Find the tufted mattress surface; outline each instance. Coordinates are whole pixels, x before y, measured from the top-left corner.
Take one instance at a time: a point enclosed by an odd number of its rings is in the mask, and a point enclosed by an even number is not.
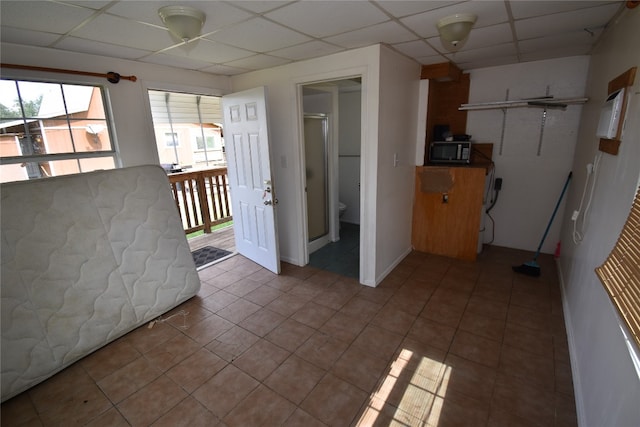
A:
[[[140,166],[1,185],[1,236],[1,392],[3,401],[40,382],[93,351],[173,308],[196,294],[201,286],[164,170],[157,166]]]

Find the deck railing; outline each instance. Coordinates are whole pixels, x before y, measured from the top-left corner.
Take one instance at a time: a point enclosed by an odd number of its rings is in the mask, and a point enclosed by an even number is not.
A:
[[[228,184],[227,167],[187,172],[172,173],[168,175],[175,202],[181,217],[186,234],[201,230],[209,234],[213,226],[232,220],[230,194]]]

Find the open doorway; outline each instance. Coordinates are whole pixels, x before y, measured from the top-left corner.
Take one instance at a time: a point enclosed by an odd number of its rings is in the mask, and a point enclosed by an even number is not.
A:
[[[309,265],[359,279],[360,234],[361,105],[362,101],[361,77],[343,79],[302,85],[302,95],[304,134],[307,241]]]
[[[167,173],[173,194],[197,267],[208,265],[212,262],[236,251],[227,168],[222,125],[221,97],[189,93],[149,90],[148,93],[158,154],[159,162]]]

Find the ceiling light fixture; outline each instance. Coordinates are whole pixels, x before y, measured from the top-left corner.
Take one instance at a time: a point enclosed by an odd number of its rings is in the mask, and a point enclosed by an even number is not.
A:
[[[186,43],[199,36],[202,28],[206,19],[205,14],[200,10],[187,6],[166,6],[158,9],[158,14],[169,31],[181,40]]]
[[[446,46],[447,44],[451,45],[455,48],[458,44],[464,41],[468,37],[471,30],[477,19],[477,16],[472,14],[457,14],[448,16],[438,20],[437,27],[440,37]]]

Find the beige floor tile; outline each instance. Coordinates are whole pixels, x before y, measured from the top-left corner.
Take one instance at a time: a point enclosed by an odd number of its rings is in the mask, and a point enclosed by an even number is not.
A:
[[[227,365],[227,362],[206,349],[201,349],[196,352],[176,365],[167,372],[166,375],[188,392],[191,393],[212,377]]]
[[[226,361],[231,362],[241,355],[245,351],[258,341],[259,337],[243,328],[238,326],[233,326],[233,327],[219,336],[206,346],[207,349]]]
[[[319,331],[325,333],[348,343],[351,343],[357,337],[367,324],[367,322],[363,320],[348,316],[340,312],[338,312],[328,320],[323,326],[319,328]]]
[[[497,378],[492,398],[491,411],[505,411],[513,414],[525,420],[529,420],[539,426],[549,426],[554,424],[554,414],[555,410],[553,393],[548,393],[536,387],[532,387],[525,382],[499,374]]]
[[[459,324],[459,329],[479,336],[497,341],[502,342],[506,323],[505,320],[500,320],[485,316],[484,315],[471,312],[465,312]]]
[[[503,343],[507,346],[529,352],[536,355],[551,358],[554,356],[554,352],[553,339],[551,335],[543,332],[538,331],[511,323],[508,323],[505,328]]]
[[[367,393],[348,383],[328,373],[310,394],[302,403],[300,407],[314,417],[328,425],[337,426],[347,426],[353,421],[361,406],[367,398]]]
[[[221,419],[226,415],[243,399],[257,387],[260,383],[233,365],[229,364],[212,378],[206,382],[192,394],[198,401],[215,415]]]
[[[223,420],[226,425],[230,427],[261,426],[277,426],[281,425],[289,418],[296,408],[294,404],[263,385],[260,385],[237,405]]]
[[[295,355],[290,355],[272,374],[268,376],[264,382],[267,386],[292,402],[299,405],[309,393],[326,373],[323,369],[319,368]]]
[[[312,335],[314,334],[315,330],[301,323],[291,319],[287,319],[267,335],[265,338],[271,342],[291,352],[295,351],[299,347]]]
[[[551,391],[555,389],[555,383],[554,362],[552,358],[535,355],[529,352],[507,346],[503,346],[502,352],[500,360],[499,371],[511,377],[519,378],[532,385]]]
[[[220,310],[215,314],[235,324],[237,324],[251,315],[261,309],[261,306],[241,298],[238,300],[230,304],[223,309]]]
[[[150,363],[152,365],[161,371],[166,371],[201,348],[201,344],[198,343],[184,334],[180,334],[164,343],[164,344],[153,349],[144,354],[144,356]]]
[[[28,394],[29,393],[23,393],[6,401],[2,405],[2,409],[0,412],[0,425],[10,426],[31,425],[35,426],[40,422],[38,414]]]
[[[407,337],[430,345],[441,350],[448,351],[456,329],[421,317],[418,317],[407,334]]]
[[[309,300],[293,295],[289,294],[285,294],[277,298],[267,305],[266,308],[276,312],[286,317],[290,316],[306,304]]]
[[[214,313],[223,309],[233,302],[237,301],[239,297],[224,290],[220,290],[199,301],[205,309],[209,310]],[[204,317],[201,319],[200,320],[204,319]]]
[[[213,340],[231,328],[234,324],[214,314],[206,318],[199,322],[194,324],[183,332],[201,345],[206,345]]]
[[[316,418],[299,408],[287,419],[287,420],[283,425],[283,427],[298,427],[302,426],[307,427],[326,427],[326,424],[323,423]]]
[[[221,425],[221,421],[194,398],[192,396],[188,396],[174,407],[153,423],[153,427],[215,427]]]
[[[252,292],[259,288],[261,284],[247,278],[244,278],[224,288],[225,291],[237,296],[242,297]]]
[[[265,284],[245,295],[244,298],[245,299],[261,306],[265,306],[280,296],[284,295],[284,292],[281,291]]]
[[[403,339],[403,335],[388,331],[379,326],[370,324],[364,328],[364,329],[356,339],[353,344],[367,352],[371,356],[389,360],[396,350]]]
[[[496,341],[473,334],[460,330],[458,330],[451,345],[450,352],[465,359],[482,364],[491,368],[497,368],[500,361],[501,343]]]
[[[284,316],[265,308],[262,308],[249,316],[239,323],[240,326],[258,336],[263,337],[274,329],[286,319]]]
[[[80,364],[91,377],[93,380],[98,381],[126,365],[141,356],[141,353],[133,347],[130,343],[123,339],[119,339],[98,350],[85,358],[81,359]]]
[[[180,333],[177,329],[167,323],[156,323],[154,327],[150,328],[146,325],[139,327],[122,338],[140,352],[144,353],[176,336]]]
[[[378,311],[382,308],[382,304],[376,303],[360,297],[356,296],[351,299],[341,308],[340,312],[348,316],[357,318],[362,320],[369,321],[374,318]]]
[[[410,314],[391,305],[385,305],[376,315],[372,320],[371,324],[378,326],[388,331],[404,336],[412,326],[417,316]]]
[[[167,412],[181,401],[187,397],[187,393],[182,388],[165,376],[162,376],[157,379],[117,405],[117,408],[132,426],[148,426]]]
[[[163,373],[143,356],[139,358],[97,382],[98,385],[109,399],[110,399],[115,405],[153,381]]]
[[[420,316],[438,323],[455,328],[458,326],[465,310],[465,306],[459,305],[451,305],[432,299],[425,306],[423,310],[420,314]]]
[[[437,392],[439,396],[446,398],[452,391],[472,398],[486,404],[490,404],[492,392],[494,388],[497,375],[497,370],[462,358],[449,353],[445,361],[443,376]]]
[[[348,347],[348,343],[321,332],[316,332],[303,344],[295,351],[295,354],[318,367],[328,371],[335,362]]]
[[[337,377],[359,388],[368,393],[372,392],[374,388],[378,383],[381,377],[385,373],[388,364],[386,360],[380,358],[372,357],[365,351],[356,346],[352,346],[345,351],[332,367],[331,372]]]
[[[337,312],[332,309],[315,303],[312,300],[302,307],[291,316],[292,319],[304,324],[315,329],[319,328],[330,318]]]
[[[130,425],[127,421],[118,410],[114,406],[108,410],[100,414],[85,426],[90,427],[129,427]]]
[[[291,353],[284,349],[264,339],[261,339],[248,349],[239,357],[233,361],[234,365],[257,380],[262,381],[272,373]]]

